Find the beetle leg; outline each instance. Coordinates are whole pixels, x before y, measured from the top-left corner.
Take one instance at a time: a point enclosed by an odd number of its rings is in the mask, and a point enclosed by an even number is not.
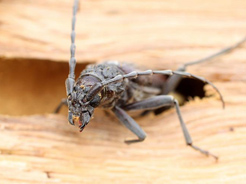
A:
[[[60,103],[54,111],[54,113],[59,113],[62,106],[64,105],[68,106],[67,99],[65,98],[63,98]]]
[[[186,71],[186,67],[192,65],[198,64],[200,63],[209,61],[224,54],[226,54],[237,48],[243,44],[246,40],[246,37],[244,37],[244,38],[235,44],[231,46],[225,48],[220,51],[208,56],[201,59],[189,62],[188,62],[184,64],[175,71],[185,72]],[[181,80],[182,78],[182,76],[174,75],[168,78],[163,87],[163,93],[161,94],[167,94],[174,90],[176,90],[175,89]]]
[[[225,48],[220,51],[208,56],[201,59],[189,62],[184,64],[183,67],[184,68],[190,65],[192,65],[200,63],[207,61],[208,61],[224,54],[226,54],[241,46],[245,41],[246,43],[246,37],[245,37],[233,45]]]
[[[132,143],[139,142],[143,141],[146,137],[146,134],[136,122],[127,114],[124,110],[117,106],[115,106],[112,110],[116,116],[120,121],[123,125],[124,125],[138,137],[138,139],[130,140],[125,140],[125,143]]]
[[[150,110],[162,107],[169,106],[175,106],[176,110],[180,123],[184,136],[186,143],[186,144],[194,149],[199,151],[207,156],[210,156],[214,157],[217,161],[218,157],[205,150],[202,149],[194,145],[193,144],[192,139],[186,126],[183,120],[180,110],[178,101],[171,96],[169,95],[159,95],[161,96],[157,96],[146,99],[145,100],[129,104],[121,108],[128,111],[133,110]]]

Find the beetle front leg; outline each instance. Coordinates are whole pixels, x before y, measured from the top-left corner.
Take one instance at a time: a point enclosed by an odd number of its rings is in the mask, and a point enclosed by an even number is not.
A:
[[[128,111],[133,110],[150,110],[162,107],[169,106],[175,106],[176,108],[176,110],[184,136],[186,143],[186,144],[194,149],[199,151],[207,156],[210,156],[214,157],[217,161],[218,157],[205,150],[202,149],[194,145],[193,144],[192,139],[186,126],[183,120],[180,110],[178,101],[171,96],[169,95],[159,95],[161,96],[157,96],[146,99],[145,100],[129,104],[121,108]]]
[[[146,137],[146,134],[136,122],[122,109],[119,107],[117,106],[112,109],[112,110],[116,116],[120,121],[123,125],[124,125],[138,137],[138,139],[129,140],[125,140],[125,143],[129,144],[132,143],[139,142],[143,141]]]
[[[62,106],[64,105],[68,106],[67,99],[66,98],[62,98],[61,102],[60,103],[54,111],[54,113],[59,113]]]

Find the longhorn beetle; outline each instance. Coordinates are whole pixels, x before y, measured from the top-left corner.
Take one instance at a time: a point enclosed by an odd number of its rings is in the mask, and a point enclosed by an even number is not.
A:
[[[220,92],[214,84],[203,78],[186,72],[186,67],[192,65],[207,61],[234,49],[246,41],[246,37],[236,44],[207,57],[196,61],[186,63],[175,71],[167,70],[157,70],[135,71],[134,67],[128,65],[120,64],[116,62],[106,62],[102,64],[94,65],[89,65],[86,69],[82,71],[78,79],[75,82],[75,72],[74,72],[76,64],[75,53],[75,29],[76,15],[78,7],[78,0],[74,0],[71,39],[71,48],[70,46],[71,57],[69,63],[69,74],[66,80],[66,89],[67,99],[63,99],[55,111],[58,112],[63,104],[68,105],[68,120],[71,125],[78,124],[81,132],[88,123],[89,123],[95,108],[99,107],[111,110],[121,122],[123,124],[139,138],[137,139],[124,141],[127,143],[131,143],[143,141],[146,137],[145,133],[141,128],[125,111],[138,110],[145,110],[152,111],[166,107],[175,107],[184,136],[187,145],[207,156],[210,155],[216,159],[218,157],[194,145],[190,135],[182,117],[178,101],[172,96],[168,94],[174,90],[183,77],[196,79],[212,86],[220,96],[220,98],[224,109],[224,101]],[[169,78],[163,78],[163,76],[167,76]]]

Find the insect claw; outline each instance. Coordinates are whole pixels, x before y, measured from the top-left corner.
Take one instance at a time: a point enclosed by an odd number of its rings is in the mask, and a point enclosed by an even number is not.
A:
[[[220,158],[219,157],[213,154],[208,151],[202,149],[198,147],[193,145],[194,144],[188,144],[188,146],[190,146],[194,149],[201,152],[203,154],[207,156],[212,156],[216,161]]]
[[[69,111],[68,116],[68,122],[72,125],[74,125],[73,116],[72,112]]]
[[[129,140],[125,140],[124,143],[126,143],[127,145],[131,145],[130,144],[144,141],[144,139],[131,139]]]
[[[85,126],[86,125],[81,125],[79,126],[80,130],[78,131],[82,132]]]

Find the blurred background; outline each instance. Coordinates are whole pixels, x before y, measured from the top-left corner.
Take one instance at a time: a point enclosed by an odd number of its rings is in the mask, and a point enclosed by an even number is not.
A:
[[[215,83],[223,94],[226,102],[226,109],[222,112],[219,100],[215,98],[191,102],[181,110],[197,145],[204,147],[219,155],[221,159],[216,163],[212,158],[207,158],[185,146],[175,111],[171,110],[157,117],[150,115],[137,121],[149,135],[145,142],[130,146],[124,145],[123,140],[133,135],[116,123],[115,117],[108,117],[100,110],[90,125],[82,135],[74,127],[67,125],[66,107],[60,115],[51,114],[61,99],[65,97],[65,80],[68,74],[71,23],[73,0],[0,0],[0,135],[0,179],[1,183],[143,183],[244,183],[246,179],[246,124],[245,120],[246,100],[246,48],[245,44],[233,52],[222,56],[212,61],[187,68],[189,72],[206,78]],[[184,63],[205,57],[237,42],[246,36],[246,1],[242,0],[139,0],[88,0],[80,2],[76,28],[76,57],[78,62],[76,69],[77,77],[87,64],[111,60],[126,61],[150,69],[176,69]]]

